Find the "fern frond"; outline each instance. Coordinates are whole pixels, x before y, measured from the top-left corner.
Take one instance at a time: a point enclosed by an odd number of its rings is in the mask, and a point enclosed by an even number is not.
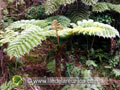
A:
[[[97,64],[92,60],[88,60],[86,63],[86,65],[91,66],[97,67]]]
[[[27,29],[21,32],[20,35],[19,34],[16,38],[9,42],[8,48],[6,50],[8,55],[12,58],[14,56],[18,58],[24,55],[25,54],[30,52],[30,50],[39,45],[41,45],[43,40],[46,40],[47,36],[53,36],[51,35],[55,33],[55,31],[51,32],[53,31],[41,32],[44,30],[40,29],[30,28],[29,29],[28,31]]]
[[[120,3],[119,5],[108,3],[108,7],[113,11],[120,13]]]
[[[9,42],[15,38],[19,33],[17,32],[12,31],[14,30],[7,30],[7,31],[2,33],[2,37],[0,41],[0,46],[1,46],[5,43]]]
[[[38,45],[41,45],[43,40],[46,40],[47,37],[56,37],[56,31],[54,30],[45,30],[40,27],[36,25],[24,23],[22,23],[27,21],[20,21],[18,22],[20,23],[16,22],[12,24],[8,27],[6,29],[6,33],[7,33],[9,29],[10,31],[13,30],[12,33],[16,33],[10,38],[11,39],[7,41],[8,43],[8,48],[6,49],[5,50],[10,58],[12,58],[14,56],[18,58],[21,57],[27,53],[29,53],[31,49],[32,49]],[[73,25],[76,26],[71,29],[72,28],[66,28],[62,30],[60,30],[59,29],[58,34],[60,37],[64,37],[73,35],[78,34],[93,35],[109,38],[118,36],[119,38],[119,34],[117,30],[111,26],[109,25],[97,22],[95,22],[92,20],[84,20],[82,21],[78,21],[78,25]],[[7,37],[1,40],[0,41],[1,42],[6,40],[8,39]],[[21,32],[15,32],[16,29],[16,31],[20,29],[20,28],[24,30],[21,30]]]
[[[26,30],[21,33],[21,35],[20,35],[10,42],[7,49],[7,53],[10,57],[15,56],[16,57],[20,57],[24,55],[25,53],[29,53],[32,48],[42,43],[40,42],[45,39],[47,39],[43,36],[42,36],[38,34],[42,31],[38,29],[28,29],[30,30]]]
[[[107,24],[99,23],[100,22],[95,22],[92,20],[87,20],[89,21],[86,20],[81,21],[83,22],[79,21],[78,22],[78,26],[74,28],[73,27],[74,31],[72,32],[76,33],[80,33],[90,35],[94,35],[102,37],[106,38],[104,37],[109,38],[118,36],[119,38],[119,32],[113,27]]]
[[[58,10],[61,5],[67,6],[65,5],[73,3],[76,1],[79,1],[77,0],[47,0],[44,5],[45,7],[45,11],[47,14],[51,14]],[[83,3],[87,5],[93,5],[97,3],[99,1],[97,0],[81,0],[82,2]]]
[[[17,86],[11,81],[8,82],[6,82],[0,86],[0,89],[3,90],[11,90]]]
[[[70,29],[58,31],[59,33],[58,32],[59,36],[65,36],[63,37],[71,35],[72,34],[77,34],[92,35],[106,38],[110,38],[118,36],[119,38],[119,32],[113,27],[107,24],[99,23],[100,22],[95,22],[92,20],[85,20],[81,21],[78,21],[78,25],[74,25],[74,28],[72,29]]]
[[[76,23],[78,22],[76,21],[82,21],[80,20],[88,19],[90,15],[89,7],[85,5],[80,2],[77,3],[79,4],[77,8],[75,5],[71,5],[71,9],[70,7],[69,9],[66,13],[66,16],[71,19],[71,22]]]
[[[23,30],[30,27],[31,29],[32,27],[37,29],[38,27],[38,29],[41,28],[45,28],[47,26],[51,25],[52,21],[56,19],[56,20],[60,21],[58,22],[60,23],[65,27],[67,27],[70,23],[70,19],[64,16],[54,16],[50,17],[44,20],[34,20],[36,19],[29,20],[25,20],[17,21],[13,23],[5,29],[8,30],[21,31]]]
[[[99,2],[97,3],[92,7],[92,11],[97,12],[103,12],[107,10],[112,11],[114,11],[120,13],[120,5],[113,4],[111,3],[103,2]]]
[[[97,3],[99,1],[97,0],[81,0],[84,4],[89,5],[93,5]]]
[[[90,15],[89,10],[87,13],[86,11],[84,12],[80,11],[82,12],[73,11],[69,17],[73,23],[77,23],[76,22],[84,19],[88,19]]]
[[[114,73],[116,77],[119,76],[120,76],[120,70],[118,69],[113,69],[113,73]]]
[[[23,30],[27,28],[32,27],[41,28],[39,27],[43,28],[49,24],[50,23],[44,20],[36,20],[32,19],[34,20],[25,20],[17,21],[13,23],[5,29],[8,30],[12,30],[16,31],[16,28],[18,31],[18,28],[23,29]]]
[[[51,14],[58,10],[61,5],[65,5],[64,6],[68,4],[74,3],[74,2],[78,0],[47,0],[44,5],[45,5],[45,11],[47,14]]]
[[[92,7],[92,11],[97,12],[103,12],[107,10],[109,10],[109,8],[107,4],[108,3],[103,2],[99,2],[97,3]]]

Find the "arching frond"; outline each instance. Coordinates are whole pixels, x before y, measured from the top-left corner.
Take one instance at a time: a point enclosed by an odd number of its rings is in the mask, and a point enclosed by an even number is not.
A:
[[[108,7],[112,10],[116,12],[120,13],[120,3],[119,5],[108,3]]]
[[[86,5],[93,5],[97,3],[99,1],[97,0],[48,0],[44,3],[45,7],[45,11],[47,14],[51,14],[58,10],[61,5],[67,6],[65,5],[73,3],[76,1],[79,1],[77,2],[82,1],[82,3],[84,3]]]
[[[109,38],[118,36],[119,38],[119,32],[113,27],[107,24],[99,23],[100,22],[95,22],[92,20],[87,20],[89,21],[85,20],[81,21],[83,22],[79,21],[78,20],[78,25],[79,26],[75,27],[73,32],[76,33],[80,33],[90,35],[101,36],[99,37]]]
[[[27,53],[29,53],[31,49],[32,49],[38,45],[41,45],[43,40],[44,40],[48,37],[46,36],[50,36],[56,32],[54,30],[52,34],[52,31],[43,32],[43,30],[41,29],[31,28],[30,27],[28,31],[28,28],[25,28],[27,29],[23,31],[19,34],[21,35],[16,36],[13,40],[10,41],[7,50],[6,48],[7,53],[10,57],[15,56],[16,57],[20,57]]]
[[[11,32],[14,33],[15,33],[10,40],[6,41],[8,42],[8,48],[5,50],[10,57],[12,58],[14,56],[18,58],[23,56],[24,54],[29,53],[31,49],[35,49],[33,48],[37,46],[37,45],[41,45],[43,40],[46,40],[47,37],[56,37],[56,31],[54,30],[44,30],[40,27],[36,25],[33,25],[28,23],[28,25],[27,27],[27,23],[24,23],[23,25],[23,22],[27,22],[28,21],[20,21],[18,22],[20,23],[16,22],[12,24],[10,24],[12,25],[6,28],[6,32],[4,33],[7,33],[9,29],[10,30],[14,30]],[[111,26],[109,25],[97,22],[95,22],[92,20],[85,20],[81,21],[78,21],[78,25],[74,24],[74,27],[72,28],[66,28],[62,30],[60,30],[58,31],[58,35],[61,37],[65,37],[78,34],[90,35],[101,36],[99,37],[109,38],[119,36],[119,34],[117,30]],[[17,32],[17,28],[19,31],[19,28],[25,29],[23,30],[22,31],[18,33],[14,31],[15,29]],[[3,38],[0,42],[5,43],[1,41],[4,39],[4,41],[10,38],[5,37],[7,38]],[[10,27],[14,25],[15,25],[14,27]],[[21,25],[20,22],[22,23]]]
[[[44,5],[45,5],[45,10],[47,14],[51,14],[58,10],[61,5],[64,5],[65,7],[66,4],[70,4],[75,2],[76,1],[78,0],[47,0]]]
[[[30,27],[31,29],[32,27],[37,29],[38,28],[39,30],[40,27],[43,28],[46,26],[48,26],[49,22],[48,22],[44,20],[36,20],[32,19],[34,20],[25,20],[17,21],[13,23],[5,29],[8,30],[20,31]]]
[[[71,8],[68,9],[65,15],[71,19],[71,22],[75,23],[80,20],[80,21],[86,19],[88,19],[90,15],[89,6],[87,6],[80,2],[77,3],[79,4],[76,8],[76,5],[71,5]]]
[[[99,1],[97,0],[81,0],[84,4],[89,5],[93,5],[97,3]]]
[[[2,36],[0,39],[1,39],[0,42],[0,46],[1,46],[5,43],[9,42],[15,38],[18,34],[18,32],[14,32],[13,30],[6,30],[8,31],[4,32],[1,34]]]
[[[102,2],[100,2],[96,4],[92,7],[92,11],[97,12],[102,12],[108,10],[109,10],[109,8],[107,4],[108,3]]]
[[[120,13],[120,5],[113,4],[111,3],[103,2],[99,2],[97,3],[92,7],[92,11],[97,12],[102,12],[108,10],[114,11]]]
[[[8,30],[20,31],[20,32],[25,29],[30,27],[31,29],[32,27],[38,29],[36,28],[40,29],[38,28],[44,28],[49,25],[51,25],[52,21],[54,20],[58,20],[60,24],[61,23],[64,27],[67,27],[70,23],[70,19],[64,16],[54,16],[50,17],[44,20],[34,20],[36,19],[29,20],[25,20],[17,21],[13,23],[5,29]]]

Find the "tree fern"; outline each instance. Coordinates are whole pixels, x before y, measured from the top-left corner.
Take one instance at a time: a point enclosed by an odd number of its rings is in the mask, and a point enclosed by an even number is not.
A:
[[[113,4],[111,3],[103,2],[99,2],[97,3],[92,7],[92,11],[97,12],[102,12],[108,10],[114,11],[120,13],[120,5]]]
[[[35,49],[33,48],[37,46],[37,45],[41,45],[43,40],[46,40],[47,37],[56,37],[56,31],[51,29],[52,30],[45,30],[42,28],[36,25],[27,23],[22,23],[24,22],[28,22],[28,19],[27,21],[25,20],[26,21],[21,20],[23,21],[18,21],[12,24],[8,27],[7,26],[6,31],[5,33],[9,31],[7,30],[12,30],[16,33],[18,34],[13,36],[11,37],[13,38],[7,41],[8,43],[8,48],[4,50],[7,52],[8,56],[10,56],[12,58],[14,56],[18,58],[22,56],[27,53],[29,53],[31,49]],[[119,36],[119,34],[117,30],[109,25],[97,22],[95,22],[92,20],[84,20],[82,21],[78,21],[78,25],[74,24],[74,27],[72,28],[66,28],[62,30],[60,30],[58,31],[58,35],[61,37],[65,37],[78,34],[90,35],[94,35],[106,38],[109,38]],[[18,30],[21,28],[25,30],[22,30],[22,31],[18,33],[16,32],[18,28]],[[1,41],[4,39],[5,42],[5,39],[7,39],[7,38],[3,38],[3,39],[0,40],[1,44],[6,43]],[[14,31],[15,29],[16,31]]]

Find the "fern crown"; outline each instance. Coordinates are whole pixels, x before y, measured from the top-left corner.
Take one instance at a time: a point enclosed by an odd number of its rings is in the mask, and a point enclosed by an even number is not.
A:
[[[17,58],[19,58],[26,54],[30,52],[30,50],[39,45],[41,45],[43,40],[46,40],[47,37],[56,37],[56,31],[49,27],[48,26],[50,25],[48,25],[44,27],[44,25],[41,26],[40,23],[35,23],[38,22],[43,22],[40,20],[20,20],[22,21],[18,21],[12,24],[6,28],[6,33],[5,31],[2,39],[1,37],[0,43],[1,45],[7,42],[8,42],[8,46],[5,50],[10,57],[11,59],[14,55]],[[76,24],[70,24],[74,27],[72,28],[64,28],[63,30],[59,30],[58,33],[59,36],[62,37],[67,37],[73,35],[80,34],[89,35],[93,35],[102,37],[106,38],[110,38],[118,36],[119,38],[119,34],[117,30],[113,27],[109,25],[97,22],[95,22],[92,20],[85,20],[81,21],[77,21],[79,22]],[[7,37],[11,34],[13,34],[13,36]],[[49,28],[46,28],[47,27]]]

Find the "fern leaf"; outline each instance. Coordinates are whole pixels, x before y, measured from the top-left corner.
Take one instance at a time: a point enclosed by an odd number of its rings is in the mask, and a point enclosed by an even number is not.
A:
[[[99,1],[97,0],[81,0],[84,4],[89,5],[93,5],[97,3]]]
[[[88,12],[84,11],[86,12],[80,12],[74,11],[70,14],[72,15],[69,15],[69,17],[73,23],[76,23],[79,19],[79,21],[84,19],[88,19],[90,15],[89,10]]]
[[[76,1],[77,0],[47,0],[44,5],[45,5],[45,11],[47,14],[51,14],[58,10],[61,5],[65,5],[64,6],[68,4],[70,4]]]
[[[3,90],[11,90],[17,86],[11,81],[8,82],[6,82],[0,86],[0,89]]]
[[[56,0],[47,0],[44,5],[45,5],[45,11],[48,15],[53,13],[59,9],[60,5],[60,3]]]
[[[38,28],[39,29],[40,28],[44,28],[51,24],[54,19],[55,21],[55,19],[59,21],[60,24],[61,22],[62,26],[67,27],[70,23],[70,19],[64,16],[53,16],[51,17],[50,17],[44,20],[34,20],[36,19],[29,20],[25,20],[17,21],[13,23],[5,29],[7,30],[5,31],[9,30],[20,31],[20,32],[25,29],[31,27],[29,28],[33,27],[37,29]]]
[[[7,54],[12,58],[12,56],[19,57],[23,56],[25,53],[29,53],[31,49],[32,49],[43,42],[41,41],[46,39],[46,37],[41,35],[40,36],[41,29],[37,29],[29,28],[29,30],[25,30],[13,40],[9,43],[7,50]]]
[[[92,60],[88,60],[86,63],[86,65],[90,66],[93,65],[95,67],[97,67],[97,64]]]
[[[113,27],[107,24],[99,23],[100,22],[95,22],[92,20],[87,20],[89,21],[86,20],[81,21],[83,22],[79,21],[78,22],[78,26],[74,28],[74,31],[72,32],[76,33],[80,33],[90,35],[94,35],[102,37],[106,38],[104,37],[109,38],[118,36],[119,38],[119,32]]]
[[[114,73],[116,77],[119,76],[120,76],[120,70],[118,69],[113,69],[113,73]]]
[[[71,19],[71,22],[76,23],[78,22],[76,21],[82,21],[80,20],[88,19],[90,15],[89,7],[85,5],[80,2],[77,3],[79,4],[77,8],[75,5],[71,5],[71,9],[70,7],[66,13],[66,16]]]
[[[76,26],[72,29],[67,29],[59,31],[58,32],[59,36],[65,37],[73,34],[77,34],[92,35],[106,38],[110,38],[118,36],[119,38],[119,32],[113,27],[107,24],[99,23],[100,22],[95,22],[92,20],[85,20],[81,21],[78,21],[78,25],[73,25]]]
[[[120,5],[113,4],[111,3],[103,2],[99,2],[97,3],[92,7],[92,11],[97,12],[102,12],[107,10],[112,11],[114,11],[120,13]]]
[[[5,50],[10,58],[12,58],[14,56],[18,58],[19,58],[26,54],[27,53],[29,53],[31,49],[35,49],[33,48],[37,46],[37,45],[41,45],[43,40],[46,40],[46,38],[52,36],[52,37],[56,37],[56,31],[54,30],[45,30],[38,26],[37,25],[24,23],[22,23],[27,21],[18,21],[20,22],[16,22],[10,25],[9,28],[7,26],[6,31],[7,34],[8,30],[12,30],[15,31],[11,33],[15,33],[7,42],[8,42],[8,48],[6,49]],[[61,37],[72,36],[70,35],[81,34],[90,35],[94,35],[106,38],[116,37],[117,35],[119,38],[119,34],[117,30],[111,26],[109,25],[97,22],[95,22],[92,20],[84,20],[82,21],[78,21],[78,25],[73,25],[76,26],[71,29],[72,28],[66,28],[62,30],[60,30],[58,31],[58,35]],[[20,32],[16,34],[15,29],[16,30],[20,30],[18,29],[22,28],[21,32]],[[1,40],[0,39],[0,43],[2,40],[4,41],[8,39],[7,37],[5,38]]]
[[[15,38],[18,34],[18,32],[15,32],[11,30],[7,30],[7,31],[2,33],[2,37],[0,41],[0,46],[1,46],[5,43],[9,42]]]
[[[113,11],[120,13],[120,3],[119,5],[108,3],[108,7]]]
[[[108,3],[103,2],[99,2],[97,3],[92,7],[92,11],[97,12],[103,12],[107,10],[109,10],[109,8],[107,4]]]
[[[5,29],[8,30],[12,30],[16,31],[16,28],[18,31],[18,28],[23,29],[23,30],[27,28],[32,27],[41,28],[39,27],[43,28],[49,24],[50,23],[44,20],[36,20],[32,19],[34,20],[25,20],[17,21],[13,23]]]

